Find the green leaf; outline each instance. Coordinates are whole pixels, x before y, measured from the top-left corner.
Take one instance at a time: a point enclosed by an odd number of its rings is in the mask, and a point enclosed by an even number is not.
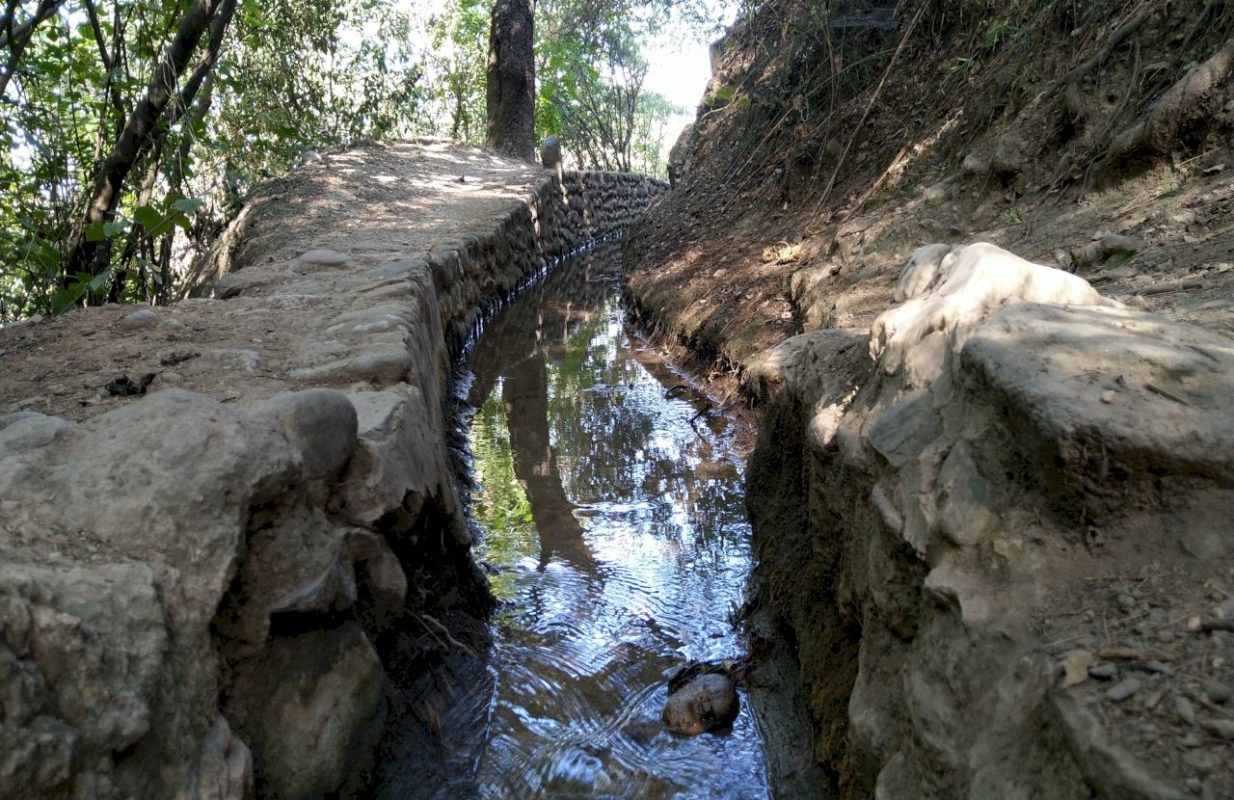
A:
[[[134,220],[151,232],[161,224],[164,220],[163,216],[155,207],[148,205],[144,205],[135,209],[133,213]]]
[[[106,240],[107,236],[105,230],[105,224],[101,222],[96,222],[86,227],[85,232],[86,241],[91,242],[101,242]]]
[[[196,213],[204,204],[204,200],[197,198],[182,198],[172,203],[170,208],[188,214]]]
[[[117,220],[103,225],[103,233],[104,237],[110,239],[127,231],[130,223],[126,220]]]

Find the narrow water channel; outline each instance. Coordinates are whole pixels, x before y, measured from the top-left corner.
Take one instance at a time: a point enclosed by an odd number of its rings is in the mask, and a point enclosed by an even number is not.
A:
[[[685,738],[668,733],[660,722],[668,674],[686,662],[742,655],[745,646],[729,620],[739,606],[752,561],[740,479],[741,464],[733,449],[728,420],[713,416],[694,420],[700,408],[672,388],[686,382],[630,336],[620,301],[620,246],[609,242],[567,263],[494,316],[475,345],[469,363],[470,444],[476,485],[471,498],[472,517],[482,530],[478,551],[502,605],[493,622],[493,651],[482,697],[473,697],[475,733],[465,789],[477,797],[763,798],[769,795],[760,735],[746,704],[730,731]]]

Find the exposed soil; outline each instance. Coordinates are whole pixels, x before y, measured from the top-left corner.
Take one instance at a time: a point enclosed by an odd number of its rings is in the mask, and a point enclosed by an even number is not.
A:
[[[1234,338],[1234,87],[1230,77],[1234,10],[1215,2],[838,2],[821,11],[818,4],[781,0],[742,20],[717,47],[721,54],[696,123],[673,150],[674,189],[633,233],[628,246],[630,298],[645,327],[699,359],[714,391],[723,397],[739,384],[755,404],[768,395],[753,379],[756,356],[794,334],[823,329],[862,331],[890,305],[902,264],[916,248],[929,243],[991,242],[1031,260],[1077,273],[1108,297]],[[1111,737],[1164,778],[1198,796],[1234,796],[1228,781],[1234,703],[1224,698],[1231,679],[1231,632],[1210,629],[1232,600],[1234,565],[1228,557],[1180,556],[1177,543],[1144,538],[1103,542],[1097,525],[1046,604],[1036,610],[1034,634],[1059,664],[1075,664],[1074,696],[1108,727]],[[855,611],[831,606],[833,543],[809,535],[796,411],[781,409],[763,419],[763,438],[774,450],[750,461],[751,494],[774,499],[763,525],[774,545],[758,554],[773,561],[760,598],[799,624],[796,646],[814,722],[815,756],[828,765],[841,795],[859,797],[862,765],[845,762],[847,698],[857,669]]]
[[[913,249],[928,242],[990,241],[1037,262],[1077,269],[1109,295],[1126,297],[1135,305],[1234,333],[1234,182],[1228,85],[1211,90],[1200,114],[1161,152],[1114,158],[1115,134],[1142,122],[1169,87],[1219,50],[1234,29],[1234,13],[1216,3],[1095,3],[1077,20],[1069,3],[1026,4],[996,13],[981,2],[905,4],[897,31],[841,29],[825,44],[807,4],[784,0],[733,30],[696,123],[675,149],[676,187],[632,237],[631,295],[657,324],[721,367],[738,370],[754,354],[803,329],[867,326],[887,305],[900,265]],[[1134,253],[1106,252],[1090,244],[1103,233],[1123,234],[1135,241]],[[835,74],[821,51],[831,45]]]

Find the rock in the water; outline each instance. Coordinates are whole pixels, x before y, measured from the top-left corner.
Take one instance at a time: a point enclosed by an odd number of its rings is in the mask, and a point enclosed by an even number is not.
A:
[[[691,736],[731,724],[738,714],[739,706],[734,681],[726,675],[714,673],[706,673],[695,678],[670,696],[662,714],[663,723],[674,733]]]

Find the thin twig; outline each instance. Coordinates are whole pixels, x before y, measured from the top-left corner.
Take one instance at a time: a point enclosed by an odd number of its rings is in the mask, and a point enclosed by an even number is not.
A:
[[[928,4],[922,4],[906,29],[863,113],[834,168],[814,212],[814,217],[819,214],[826,202],[856,138],[862,130],[890,75],[898,59],[923,15]]]

